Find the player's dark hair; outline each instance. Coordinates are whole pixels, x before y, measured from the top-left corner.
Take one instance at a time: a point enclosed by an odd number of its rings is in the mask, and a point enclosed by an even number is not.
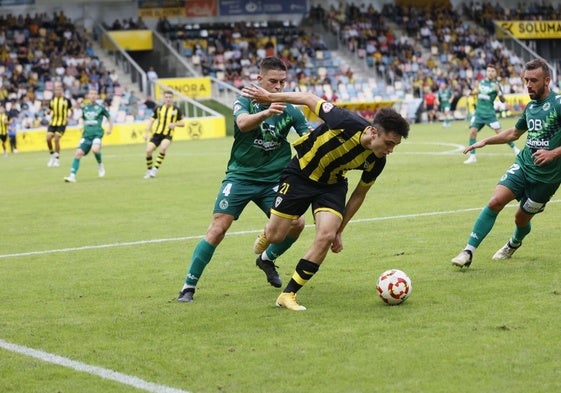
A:
[[[541,68],[542,68],[545,77],[551,77],[551,75],[549,67],[547,63],[543,59],[539,58],[537,58],[526,63],[525,68],[525,70],[535,70]]]
[[[496,65],[492,63],[488,63],[486,66],[486,68],[492,68],[496,70],[497,70],[497,69]]]
[[[373,127],[380,128],[387,132],[394,132],[404,138],[408,137],[410,126],[409,124],[398,112],[391,108],[386,107],[380,109],[375,116],[372,123]]]
[[[273,70],[288,71],[288,68],[285,62],[278,58],[279,57],[269,56],[271,57],[267,57],[262,60],[259,66],[262,73],[266,73],[268,71]]]

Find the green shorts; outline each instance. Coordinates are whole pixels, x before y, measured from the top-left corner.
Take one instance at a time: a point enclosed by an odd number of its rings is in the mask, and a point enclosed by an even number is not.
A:
[[[224,179],[217,195],[214,208],[213,213],[219,213],[232,215],[236,221],[249,202],[254,202],[268,217],[270,214],[270,210],[277,194],[278,187],[278,183],[259,183],[248,181],[227,178]]]
[[[505,186],[513,192],[516,198],[520,203],[520,208],[525,212],[529,214],[536,214],[543,211],[546,204],[556,192],[559,187],[560,183],[554,183],[550,184],[546,183],[536,182],[528,178],[518,163],[514,163],[505,173],[500,180],[498,184]]]
[[[494,130],[499,130],[501,127],[500,123],[497,118],[495,114],[489,115],[481,115],[476,113],[472,117],[470,121],[469,127],[477,129],[479,132],[483,127],[487,125]]]
[[[101,146],[101,137],[84,137],[80,139],[79,143],[78,148],[84,152],[84,155],[87,155],[91,149],[92,145],[95,144],[100,144]]]

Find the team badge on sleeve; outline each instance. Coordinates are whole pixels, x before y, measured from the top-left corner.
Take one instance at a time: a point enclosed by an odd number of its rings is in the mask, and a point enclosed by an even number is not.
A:
[[[334,106],[332,103],[328,102],[324,102],[322,105],[322,109],[324,113],[326,113],[332,110]]]

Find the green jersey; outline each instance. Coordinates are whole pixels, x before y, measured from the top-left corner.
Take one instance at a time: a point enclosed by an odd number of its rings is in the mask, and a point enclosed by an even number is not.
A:
[[[253,130],[244,133],[237,127],[236,120],[239,115],[245,113],[254,114],[267,109],[268,105],[259,104],[246,97],[238,97],[233,106],[234,124],[234,139],[226,172],[227,177],[261,183],[275,183],[279,181],[282,170],[287,166],[292,154],[291,147],[287,137],[292,127],[300,136],[309,132],[307,121],[301,111],[291,104],[287,104],[283,113],[268,118]]]
[[[110,118],[110,114],[105,107],[96,103],[92,103],[94,104],[89,104],[83,107],[82,112],[82,118],[84,121],[84,125],[83,138],[94,138],[98,137],[101,138],[104,134],[104,130],[102,126],[104,116],[108,119]]]
[[[489,123],[496,120],[496,115],[494,107],[494,102],[497,96],[502,96],[502,89],[496,81],[492,81],[487,79],[483,79],[480,83],[478,89],[478,93],[476,105],[475,116],[478,116],[481,120],[485,120]]]
[[[561,159],[556,159],[546,164],[539,166],[535,164],[531,154],[540,149],[551,150],[561,146],[561,95],[552,92],[542,101],[532,100],[527,105],[524,111],[514,127],[518,130],[528,132],[525,148],[517,155],[515,163],[519,165],[524,171],[528,177],[534,181],[545,183],[556,183],[561,182]]]
[[[452,95],[452,91],[449,87],[444,89],[439,89],[437,95],[439,103],[439,106],[440,110],[450,109],[451,105]]]

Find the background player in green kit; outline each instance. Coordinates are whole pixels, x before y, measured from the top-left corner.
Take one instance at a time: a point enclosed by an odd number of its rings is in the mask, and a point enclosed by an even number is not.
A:
[[[301,111],[292,105],[275,103],[268,105],[259,104],[246,97],[239,97],[233,104],[234,126],[234,139],[225,177],[218,192],[213,212],[213,217],[205,236],[194,249],[186,278],[177,300],[184,302],[192,302],[196,286],[206,266],[210,261],[216,248],[220,244],[231,225],[240,215],[248,203],[252,201],[268,216],[276,194],[281,172],[287,165],[291,157],[291,147],[286,138],[293,126],[299,136],[308,133],[308,125]],[[280,288],[282,282],[275,268],[274,260],[289,248],[298,237],[304,228],[304,219],[294,220],[291,230],[281,243],[269,246],[257,259],[257,266],[264,271],[270,284]],[[287,66],[283,61],[275,57],[266,57],[261,63],[257,81],[266,91],[277,92],[282,90],[287,80]]]
[[[487,65],[486,72],[486,77],[480,81],[479,86],[471,93],[477,95],[477,99],[475,111],[470,121],[469,136],[469,145],[472,145],[476,142],[477,134],[486,124],[498,134],[501,130],[500,123],[497,118],[494,106],[494,100],[498,97],[501,102],[505,102],[505,98],[503,95],[501,86],[497,81],[497,71],[494,65]],[[476,163],[476,159],[475,150],[472,150],[467,160],[463,161],[466,164]],[[516,155],[520,151],[511,140],[508,144],[513,150]]]
[[[443,127],[450,127],[452,118],[451,105],[453,94],[451,89],[444,81],[439,85],[439,89],[437,92],[437,103],[438,109],[441,114],[443,118]]]
[[[531,99],[515,126],[491,137],[482,140],[467,147],[464,153],[492,144],[500,144],[517,140],[524,132],[528,132],[525,146],[516,157],[514,162],[499,181],[487,206],[483,208],[475,223],[465,248],[452,260],[452,264],[459,267],[468,267],[471,263],[474,252],[492,228],[498,215],[507,204],[516,198],[520,203],[515,215],[515,229],[512,236],[503,247],[494,254],[493,259],[498,260],[510,258],[531,230],[531,220],[534,215],[543,211],[547,202],[551,199],[561,183],[561,124],[561,96],[550,91],[549,85],[551,81],[550,71],[547,64],[541,58],[526,63],[523,78],[527,86],[528,93]]]
[[[109,113],[105,107],[97,103],[98,93],[96,89],[90,89],[87,96],[89,103],[82,108],[83,133],[73,160],[70,175],[63,179],[67,182],[76,182],[76,174],[79,168],[81,158],[89,153],[91,149],[98,164],[98,173],[99,177],[105,176],[105,170],[102,162],[101,147],[101,141],[105,133],[102,126],[104,118],[107,118],[108,122],[107,134],[109,135],[112,131],[113,123]]]

